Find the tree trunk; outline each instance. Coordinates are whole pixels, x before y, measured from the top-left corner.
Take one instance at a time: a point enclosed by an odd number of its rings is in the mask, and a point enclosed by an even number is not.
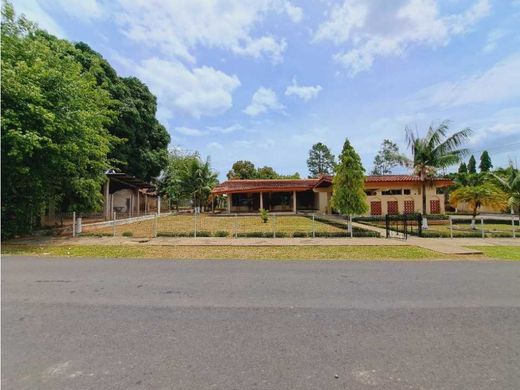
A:
[[[422,219],[422,229],[428,229],[428,224],[426,216],[427,212],[426,203],[426,182],[424,177],[422,177],[422,214],[423,212]]]

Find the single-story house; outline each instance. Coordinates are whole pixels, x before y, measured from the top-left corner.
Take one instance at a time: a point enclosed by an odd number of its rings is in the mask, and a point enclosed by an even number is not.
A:
[[[252,213],[264,209],[274,212],[281,212],[314,211],[322,213],[331,213],[330,201],[332,194],[332,176],[322,176],[314,179],[280,179],[228,180],[215,187],[212,192],[212,196],[223,195],[227,197],[227,213]],[[378,215],[422,212],[422,184],[419,176],[407,175],[385,175],[381,176],[365,176],[365,189],[369,208],[368,215]],[[428,214],[439,214],[444,213],[445,198],[443,188],[452,184],[452,180],[441,178],[436,178],[427,186],[426,195],[426,208]]]
[[[122,214],[126,214],[126,216],[137,216],[144,213],[148,213],[164,211],[165,204],[161,204],[161,198],[157,193],[153,185],[126,173],[117,172],[113,170],[106,171],[107,180],[102,188],[104,199],[104,218],[108,220],[112,219],[114,212]]]

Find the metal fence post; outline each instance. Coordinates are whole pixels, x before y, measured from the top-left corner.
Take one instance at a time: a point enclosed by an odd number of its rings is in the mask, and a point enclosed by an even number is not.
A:
[[[450,226],[450,238],[453,239],[453,220],[451,215],[449,216]]]
[[[76,213],[75,210],[72,214],[73,221],[72,224],[72,237],[76,237]]]
[[[484,220],[482,216],[481,217],[481,228],[482,238],[485,238],[484,225]]]
[[[157,236],[158,214],[156,211],[154,218],[153,229],[153,238],[156,238]]]
[[[238,216],[235,212],[234,225],[234,237],[237,238],[238,238]]]
[[[513,238],[516,238],[516,234],[515,229],[516,231],[515,222],[515,216],[516,215],[512,214],[512,234]],[[519,219],[519,223],[520,225],[520,221]]]
[[[112,225],[113,229],[113,237],[116,237],[116,215],[117,217],[115,210],[113,213],[113,221]]]
[[[353,218],[351,214],[349,217],[349,223],[350,237],[353,238],[353,229],[352,222]]]
[[[313,212],[312,217],[312,237],[315,238],[315,215]]]
[[[276,238],[276,215],[273,215],[273,238]]]

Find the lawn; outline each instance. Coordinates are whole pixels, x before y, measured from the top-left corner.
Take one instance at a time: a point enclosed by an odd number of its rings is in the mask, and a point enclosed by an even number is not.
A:
[[[176,259],[222,259],[255,260],[261,259],[272,260],[290,260],[294,259],[311,260],[414,260],[445,259],[446,256],[433,251],[413,246],[255,246],[141,246],[137,245],[115,246],[105,245],[101,246],[89,245],[65,246],[37,246],[3,245],[2,254],[84,257],[113,258],[153,258]]]
[[[185,233],[192,236],[194,230],[212,233],[219,232],[227,232],[227,236],[232,236],[236,233],[242,234],[254,232],[260,232],[266,234],[272,234],[275,229],[277,233],[280,232],[290,236],[295,232],[312,232],[313,230],[318,233],[328,232],[331,233],[346,233],[345,229],[325,223],[317,221],[313,222],[311,218],[296,215],[278,216],[270,216],[268,223],[263,223],[259,216],[217,216],[202,214],[196,217],[193,215],[172,215],[162,216],[157,219],[157,231],[159,235],[166,233]],[[152,237],[154,230],[154,220],[150,219],[129,224],[116,226],[116,235],[120,236],[127,232],[131,232],[132,236],[137,237]],[[113,234],[113,227],[106,227],[101,229],[86,231],[108,234]]]
[[[483,252],[486,257],[495,258],[507,260],[520,260],[520,246],[472,246],[469,248],[479,250]]]

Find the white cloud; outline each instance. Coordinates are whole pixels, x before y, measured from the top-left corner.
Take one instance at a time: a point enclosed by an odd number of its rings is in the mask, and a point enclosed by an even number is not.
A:
[[[198,129],[186,127],[177,127],[173,130],[176,132],[187,136],[202,136],[206,134],[204,131]]]
[[[229,75],[211,67],[204,66],[195,68],[190,70],[178,61],[167,61],[156,58],[151,58],[140,63],[135,70],[140,78],[148,84],[153,93],[157,95],[160,105],[163,109],[163,116],[174,116],[178,113],[186,114],[196,118],[221,114],[232,107],[232,93],[240,84],[238,77]]]
[[[377,0],[345,0],[343,4],[333,6],[327,21],[321,24],[314,36],[314,42],[328,40],[338,45],[349,45],[347,49],[334,54],[334,59],[345,67],[351,76],[370,68],[377,57],[383,56],[397,56],[407,51],[411,46],[418,45],[439,46],[446,45],[452,36],[466,33],[475,24],[489,13],[490,7],[488,0],[478,0],[463,13],[445,16],[439,14],[438,4],[432,0],[407,0],[404,5],[398,1],[385,2]]]
[[[270,11],[280,12],[280,7],[294,21],[301,19],[298,7],[294,7],[291,3],[274,0],[237,1],[173,0],[160,2],[154,1],[129,1],[119,0],[120,7],[116,21],[123,33],[132,40],[148,46],[160,48],[164,54],[178,57],[191,62],[195,62],[193,51],[197,46],[220,48],[242,55],[247,55],[255,57],[265,56],[278,63],[286,47],[285,41],[268,34],[257,36],[252,32],[263,20]]]
[[[498,44],[499,41],[506,36],[506,34],[504,30],[498,29],[494,29],[488,33],[486,43],[483,49],[483,52],[487,54],[493,52],[496,48]]]
[[[302,8],[295,6],[290,2],[286,0],[285,5],[285,10],[287,14],[289,17],[293,22],[298,23],[303,19],[303,12]]]
[[[217,142],[212,142],[207,145],[207,147],[208,149],[213,150],[220,150],[224,149],[223,145]]]
[[[296,95],[305,101],[307,101],[317,96],[322,89],[321,85],[311,86],[301,86],[297,85],[297,81],[293,78],[292,85],[288,86],[285,92],[286,96]]]
[[[431,86],[420,91],[411,101],[415,105],[428,107],[435,106],[444,108],[460,106],[469,104],[490,103],[505,101],[520,98],[520,56],[517,55],[506,59],[497,63],[485,72],[472,75],[459,81],[453,82],[445,82]]]
[[[38,0],[43,3],[44,3],[49,7],[58,7],[71,17],[78,19],[84,22],[91,22],[92,20],[104,18],[107,14],[107,11],[102,3],[96,0],[85,0],[77,1],[72,4],[70,0]]]
[[[243,112],[251,116],[256,116],[260,114],[264,113],[270,110],[277,110],[279,111],[284,109],[284,106],[279,103],[276,93],[271,89],[260,87],[253,95],[252,100],[250,104]]]
[[[239,124],[234,124],[232,125],[227,127],[213,126],[209,126],[206,128],[210,131],[223,134],[227,134],[232,133],[236,131],[241,130],[243,129],[241,125]]]

